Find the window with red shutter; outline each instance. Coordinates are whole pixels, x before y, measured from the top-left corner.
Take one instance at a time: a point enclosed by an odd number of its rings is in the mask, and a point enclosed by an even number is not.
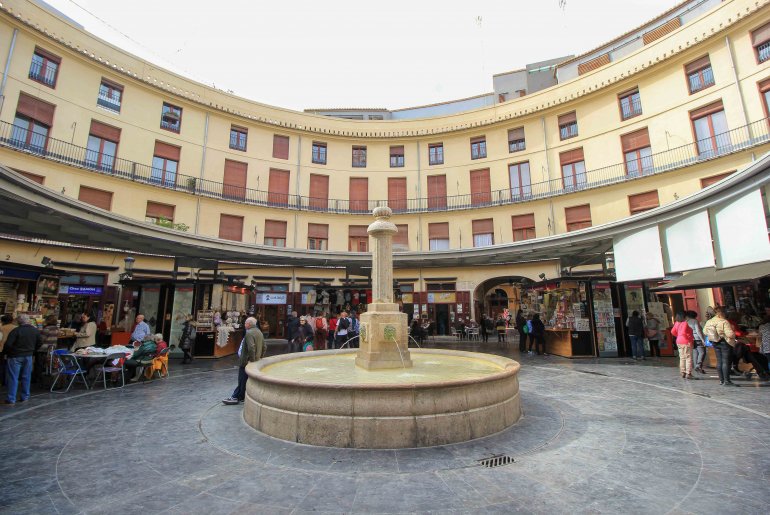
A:
[[[398,224],[396,225],[398,232],[393,235],[392,241],[393,251],[409,251],[409,243],[408,224]]]
[[[226,159],[225,164],[223,182],[223,198],[235,200],[245,200],[246,196],[247,176],[247,171],[248,167],[247,163]]]
[[[448,221],[443,223],[428,223],[429,245],[429,250],[449,250],[449,225]]]
[[[219,238],[235,241],[242,241],[244,217],[240,216],[220,214]]]
[[[659,207],[659,198],[657,190],[631,195],[628,196],[629,208],[630,214],[632,215]]]
[[[368,192],[368,178],[350,178],[349,187],[349,211],[366,213],[369,211]]]
[[[329,228],[328,224],[320,224],[308,223],[308,250],[328,250],[328,234]]]
[[[535,238],[535,222],[534,213],[519,215],[513,215],[512,218],[513,241],[521,241]]]
[[[317,209],[324,210],[328,208],[329,186],[329,177],[325,175],[315,174],[310,174],[309,191],[309,205],[310,209]]]
[[[92,205],[108,211],[111,211],[111,204],[113,196],[113,192],[106,191],[84,186],[81,185],[78,196],[78,200]]]
[[[489,169],[482,169],[480,170],[471,170],[470,175],[471,203],[473,205],[483,205],[491,202],[491,190]]]
[[[286,247],[287,221],[265,220],[264,244],[267,246],[280,247]]]
[[[427,177],[427,189],[428,195],[427,202],[429,210],[437,210],[446,209],[447,205],[447,196],[446,175],[433,175]]]
[[[567,230],[568,232],[585,228],[590,227],[592,224],[590,208],[590,204],[586,204],[584,205],[576,206],[565,208],[565,215]]]
[[[402,212],[407,210],[407,178],[388,178],[388,206],[395,212]]]
[[[289,201],[288,195],[289,189],[290,172],[286,170],[272,169],[269,170],[268,191],[268,203],[274,205],[280,205],[284,206],[288,205]]]
[[[272,157],[280,159],[288,159],[289,155],[289,137],[280,135],[274,135],[273,144],[273,152]]]

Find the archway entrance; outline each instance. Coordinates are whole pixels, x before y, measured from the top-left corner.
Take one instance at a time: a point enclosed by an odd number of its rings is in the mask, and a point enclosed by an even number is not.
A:
[[[507,310],[513,318],[520,306],[521,300],[521,288],[523,284],[533,283],[531,279],[520,276],[503,276],[488,279],[479,284],[473,293],[474,313],[477,320],[481,320],[483,316],[496,318]]]

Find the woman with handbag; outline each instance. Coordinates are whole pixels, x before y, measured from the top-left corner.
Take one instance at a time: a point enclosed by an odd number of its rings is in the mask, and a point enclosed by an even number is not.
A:
[[[659,359],[661,355],[659,346],[660,336],[660,321],[650,312],[646,313],[645,336],[648,340],[650,347],[651,357]]]

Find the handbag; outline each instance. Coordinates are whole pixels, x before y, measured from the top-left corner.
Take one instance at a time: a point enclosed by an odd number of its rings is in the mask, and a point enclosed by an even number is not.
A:
[[[645,336],[649,339],[653,339],[658,336],[658,331],[650,328],[645,328]]]

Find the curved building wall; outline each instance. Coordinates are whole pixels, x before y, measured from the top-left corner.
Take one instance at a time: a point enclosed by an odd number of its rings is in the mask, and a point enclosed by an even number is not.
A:
[[[285,246],[308,249],[308,224],[328,225],[328,249],[353,251],[349,226],[368,225],[370,208],[379,202],[394,204],[388,192],[402,186],[394,182],[405,179],[405,200],[393,221],[408,228],[408,241],[402,250],[429,251],[430,224],[449,224],[449,248],[460,249],[474,246],[474,221],[492,220],[494,245],[514,242],[513,216],[533,214],[535,238],[569,231],[566,209],[589,204],[591,226],[631,216],[635,195],[656,193],[659,206],[701,189],[703,180],[737,169],[768,149],[767,105],[759,85],[770,78],[769,62],[757,63],[751,32],[770,21],[767,3],[735,0],[723,3],[676,30],[621,59],[540,92],[497,105],[448,116],[413,120],[366,121],[342,120],[292,111],[248,101],[164,71],[92,36],[25,0],[2,3],[0,51],[4,64],[10,54],[0,114],[0,162],[38,177],[46,186],[78,199],[87,187],[111,194],[110,211],[141,220],[148,214],[148,201],[173,207],[173,222],[188,225],[190,232],[219,237],[223,215],[243,218],[241,241],[266,245],[266,227],[272,222],[286,223]],[[11,126],[25,95],[55,106],[45,149],[17,143]],[[730,143],[709,154],[698,153],[691,114],[720,101]],[[87,148],[95,121],[119,130],[116,165],[102,169],[88,164]],[[649,139],[650,174],[629,175],[623,149],[624,136],[646,128]],[[152,161],[159,149],[178,147],[178,170],[174,182],[153,181]],[[707,55],[715,84],[690,95],[685,66]],[[60,59],[54,85],[29,77],[34,53]],[[123,87],[119,113],[97,104],[101,82]],[[638,89],[642,113],[623,121],[618,99],[631,89]],[[527,191],[512,189],[510,168],[527,162],[532,182]],[[182,108],[179,132],[161,128],[163,103]],[[246,190],[222,187],[228,160],[245,180]],[[562,140],[559,120],[574,112],[578,135]],[[367,202],[351,202],[351,180],[366,179]],[[580,149],[585,177],[573,166],[578,178],[564,178],[562,162],[573,165]],[[511,153],[508,132],[523,127],[525,148]],[[245,150],[230,148],[233,126],[247,130]],[[322,199],[310,186],[316,175],[328,179],[328,199]],[[366,147],[366,167],[353,167],[353,147]],[[288,172],[288,189],[271,191],[271,181]],[[313,146],[325,144],[326,163],[313,163]],[[391,167],[392,147],[403,147],[403,166]],[[444,181],[446,198],[431,198],[433,181]],[[431,146],[442,145],[443,163],[431,164]],[[484,141],[486,157],[472,158],[472,144]],[[288,151],[283,155],[275,139],[288,138]],[[13,29],[19,30],[10,53]]]

